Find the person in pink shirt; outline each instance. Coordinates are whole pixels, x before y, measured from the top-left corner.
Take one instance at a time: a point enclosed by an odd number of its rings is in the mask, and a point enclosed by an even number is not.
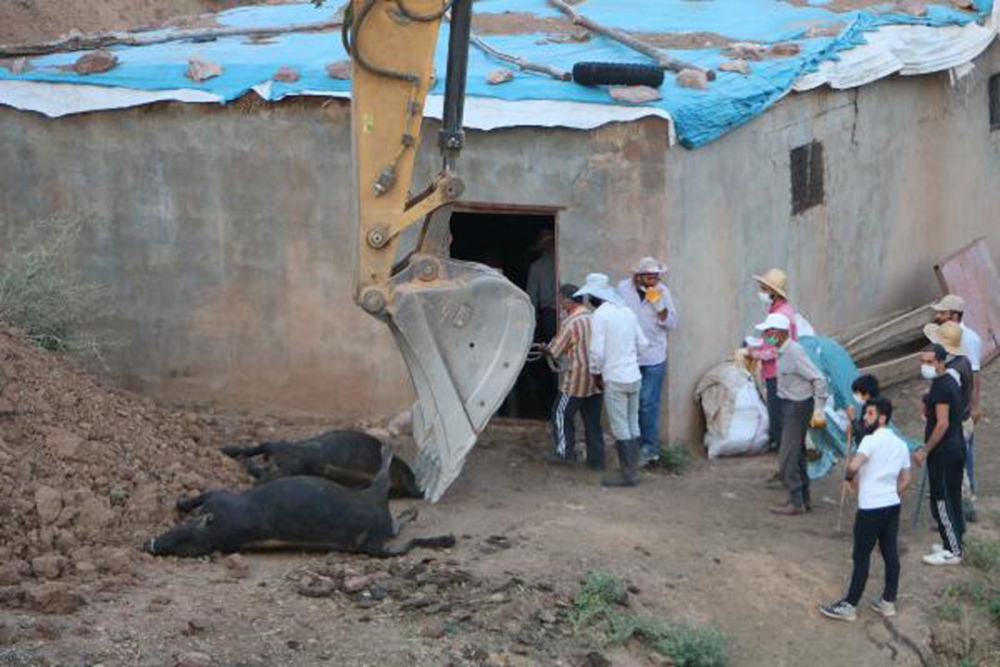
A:
[[[763,339],[759,345],[748,347],[748,353],[750,357],[761,362],[761,375],[766,385],[769,420],[769,429],[770,449],[776,450],[781,441],[782,421],[781,400],[778,396],[777,385],[777,365],[778,349]],[[782,269],[772,268],[763,274],[752,276],[759,287],[758,298],[766,305],[766,315],[778,313],[786,316],[791,324],[790,329],[790,338],[794,341],[798,340],[795,312],[787,297],[787,275]]]

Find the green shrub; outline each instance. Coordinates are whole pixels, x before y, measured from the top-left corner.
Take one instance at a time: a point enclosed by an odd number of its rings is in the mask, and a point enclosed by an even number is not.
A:
[[[97,357],[110,340],[89,333],[87,325],[108,311],[106,294],[99,286],[82,278],[79,272],[70,268],[67,259],[82,228],[81,219],[55,218],[31,224],[10,246],[0,267],[0,321],[22,330],[38,345],[48,350]]]
[[[669,627],[655,643],[657,650],[671,659],[676,667],[726,667],[729,663],[728,643],[721,631],[713,627],[698,627],[686,625],[674,625]]]
[[[608,622],[608,613],[614,605],[623,605],[627,600],[627,591],[625,585],[609,573],[601,572],[591,572],[587,576],[580,590],[574,598],[574,608],[571,618],[575,629],[580,630],[587,625],[599,625]]]
[[[668,624],[658,619],[633,613],[627,610],[627,590],[624,584],[610,574],[597,572],[589,574],[575,598],[572,619],[575,632],[586,636],[601,646],[621,645],[633,639],[670,658],[676,667],[726,667],[729,663],[728,641],[716,627],[698,627],[685,624]]]
[[[992,572],[1000,560],[1000,540],[992,540],[976,537],[969,537],[963,546],[963,559],[978,569],[986,573]]]
[[[660,458],[657,466],[671,473],[678,474],[683,472],[689,462],[690,456],[690,452],[686,444],[681,442],[676,442],[668,446],[661,448]]]
[[[1000,625],[1000,596],[990,599],[987,604],[987,608],[992,620],[997,624]]]

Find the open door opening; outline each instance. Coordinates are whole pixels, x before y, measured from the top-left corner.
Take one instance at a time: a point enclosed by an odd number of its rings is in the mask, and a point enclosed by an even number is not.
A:
[[[475,261],[500,270],[508,280],[529,294],[536,311],[535,342],[546,342],[554,336],[558,318],[558,285],[556,247],[556,216],[554,211],[512,211],[482,210],[454,210],[450,222],[451,241],[450,254],[453,259]],[[557,390],[557,378],[543,361],[525,365],[515,385],[497,414],[501,416],[524,419],[548,420]]]

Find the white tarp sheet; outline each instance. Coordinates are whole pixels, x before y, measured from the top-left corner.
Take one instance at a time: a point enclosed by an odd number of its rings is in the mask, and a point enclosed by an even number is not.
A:
[[[647,117],[658,117],[670,122],[671,145],[674,141],[673,125],[669,114],[662,109],[647,107],[630,107],[552,100],[507,101],[499,99],[470,97],[466,100],[464,124],[467,128],[484,131],[515,126],[558,127],[587,130],[615,122],[628,122]],[[223,97],[208,92],[186,89],[152,91],[73,84],[57,84],[17,81],[0,81],[0,104],[26,111],[36,112],[52,118],[88,112],[128,108],[163,101],[178,101],[188,103],[224,103]],[[440,119],[442,114],[443,96],[433,95],[427,97],[425,117]],[[305,91],[300,95],[349,98],[349,94],[324,91]],[[264,99],[268,98],[267,84],[253,88]]]
[[[912,75],[926,74],[965,66],[988,48],[997,35],[997,27],[1000,22],[1000,3],[995,3],[991,17],[982,25],[973,23],[963,26],[934,27],[901,25],[881,27],[878,31],[864,34],[867,43],[839,53],[839,60],[824,61],[816,72],[802,76],[792,88],[798,92],[803,92],[825,85],[835,89],[845,89],[859,87],[893,74]]]

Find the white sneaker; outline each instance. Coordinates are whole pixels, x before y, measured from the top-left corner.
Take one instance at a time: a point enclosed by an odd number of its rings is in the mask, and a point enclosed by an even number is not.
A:
[[[932,544],[931,552],[936,554],[941,552],[945,550],[942,544],[934,544],[933,546]]]
[[[820,604],[819,611],[825,616],[837,620],[852,622],[856,620],[856,608],[846,601],[842,601],[826,606]]]
[[[942,549],[942,550],[925,555],[922,559],[925,564],[936,566],[940,566],[957,565],[961,564],[962,560],[961,556],[957,556],[948,550]]]
[[[876,601],[871,601],[871,609],[885,617],[892,617],[896,615],[896,608],[895,603],[886,601],[880,598]]]

